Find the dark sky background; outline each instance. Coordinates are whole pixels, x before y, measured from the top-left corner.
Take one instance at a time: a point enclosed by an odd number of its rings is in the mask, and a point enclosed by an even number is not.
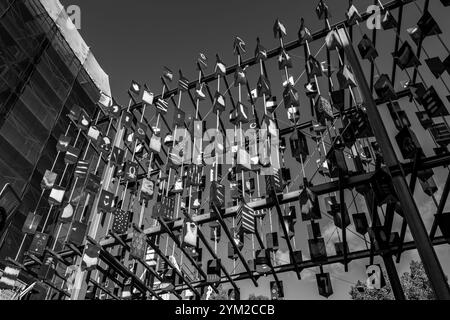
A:
[[[236,61],[232,51],[234,37],[239,36],[247,43],[248,55],[252,57],[257,35],[268,49],[278,46],[278,40],[273,37],[272,26],[278,16],[288,29],[288,40],[295,39],[300,23],[300,18],[304,17],[311,31],[315,31],[323,27],[323,21],[319,21],[314,12],[317,1],[245,1],[148,1],[138,0],[116,1],[97,0],[93,1],[79,0],[63,0],[64,5],[76,4],[80,6],[82,11],[82,24],[81,34],[108,74],[110,74],[113,93],[124,105],[127,101],[126,90],[129,86],[131,79],[147,84],[156,91],[161,88],[159,78],[164,64],[175,71],[181,68],[189,79],[196,79],[195,62],[200,51],[209,56],[212,64],[216,53],[220,54],[225,63],[231,64]],[[328,1],[333,22],[342,21],[347,4],[346,0]],[[359,8],[366,8],[370,1],[355,1]]]
[[[219,53],[224,62],[229,65],[234,64],[236,60],[232,52],[234,36],[240,36],[247,44],[247,54],[244,58],[252,57],[258,35],[267,49],[278,47],[278,40],[273,37],[272,26],[277,17],[284,23],[288,31],[287,41],[296,40],[301,17],[305,18],[307,25],[313,32],[323,28],[325,22],[319,21],[314,12],[318,0],[289,1],[285,0],[271,1],[266,0],[250,1],[213,1],[209,0],[183,1],[157,1],[129,0],[125,1],[89,0],[60,0],[66,6],[74,4],[80,6],[82,14],[80,32],[101,65],[109,75],[113,96],[124,105],[129,101],[126,93],[132,79],[146,84],[156,93],[160,93],[162,67],[166,65],[174,71],[182,69],[185,76],[192,80],[198,76],[195,66],[199,51],[209,55],[210,63],[209,73],[213,71],[215,53]],[[335,294],[330,299],[349,299],[350,284],[365,278],[365,261],[351,262],[349,273],[344,273],[341,265],[325,267],[325,272],[331,272]],[[285,284],[285,294],[288,299],[319,299],[314,275],[317,270],[303,272],[304,280],[298,281],[294,273],[284,274],[280,278]],[[392,52],[395,38],[392,30],[379,35],[380,58],[376,61],[382,73],[390,73],[392,69]],[[450,31],[449,10],[438,1],[433,0],[429,9],[443,30],[442,39],[448,43]],[[268,281],[273,281],[268,277],[259,281],[259,287],[255,289],[249,280],[239,283],[242,289],[242,297],[246,298],[252,293],[270,295]],[[328,4],[332,15],[331,24],[342,21],[348,5],[348,0],[329,0]],[[404,31],[415,24],[422,15],[414,5],[409,5],[405,10],[402,39],[409,40]],[[418,190],[416,197],[427,225],[432,224],[433,207],[429,199]],[[425,40],[425,47],[429,53],[445,59],[448,54],[434,36]],[[291,71],[295,79],[304,71],[303,48],[291,52],[295,68]],[[280,97],[282,78],[273,61],[268,68],[269,78]],[[297,228],[297,247],[307,253],[306,226],[299,222]],[[426,81],[433,82],[443,98],[449,94],[444,87],[431,76],[426,66],[421,66]],[[450,273],[448,248],[439,248],[438,253],[446,272]],[[405,272],[411,258],[417,259],[417,254],[413,252],[404,255],[398,272]],[[334,228],[324,223],[322,232],[327,239],[337,240]],[[419,137],[427,153],[431,155],[432,147],[428,145],[430,138],[421,131]],[[309,120],[309,102],[302,96],[302,120]],[[356,0],[355,4],[362,13],[372,0]],[[351,248],[364,248],[362,240],[350,236]],[[415,107],[402,103],[410,118],[415,118]],[[395,87],[400,90],[400,81],[407,79],[406,74],[399,71]],[[311,44],[313,54],[322,46],[323,42]],[[286,115],[280,117],[280,127],[286,127]],[[298,91],[302,92],[303,85],[306,81],[304,76],[299,82]],[[439,186],[445,182],[441,177],[439,171],[436,178]],[[318,59],[322,62],[327,58],[323,49]],[[391,120],[386,124],[388,131],[394,132]],[[201,111],[204,115],[211,107],[205,104]],[[385,107],[379,109],[385,118],[388,114]],[[361,34],[355,29],[356,44]],[[418,1],[418,5],[423,8],[424,0]],[[257,78],[251,78],[254,89]],[[371,34],[364,25],[362,31]],[[364,68],[368,66],[367,62],[363,62]],[[326,85],[321,79],[321,87]],[[448,81],[448,74],[443,77]],[[412,123],[417,126],[417,119]]]

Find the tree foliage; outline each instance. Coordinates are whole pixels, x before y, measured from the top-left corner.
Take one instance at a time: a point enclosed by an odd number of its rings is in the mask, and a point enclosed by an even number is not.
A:
[[[431,287],[427,276],[421,262],[412,261],[410,265],[410,272],[405,272],[400,279],[405,295],[406,299],[411,300],[434,300],[435,296]],[[386,282],[386,286],[379,290],[374,290],[368,289],[365,282],[358,281],[355,287],[351,287],[350,295],[353,300],[394,300],[394,297],[391,286],[387,277],[385,277]]]
[[[426,274],[422,263],[418,262],[412,261],[410,267],[410,273],[404,273],[401,278],[401,282],[405,292],[406,298],[409,300],[434,300],[436,299],[429,280]]]

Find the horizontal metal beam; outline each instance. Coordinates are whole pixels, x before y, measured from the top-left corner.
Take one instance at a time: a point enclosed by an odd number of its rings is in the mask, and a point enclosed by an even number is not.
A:
[[[273,195],[272,195],[275,200],[275,206],[277,213],[279,222],[280,222],[284,236],[289,252],[291,260],[295,262],[295,256],[293,248],[290,240],[289,233],[287,229],[286,225],[283,220],[283,215],[278,198],[278,197],[275,193],[275,191],[273,191]],[[298,280],[301,280],[300,270],[297,265],[298,264],[294,264],[294,267]]]
[[[177,268],[176,267],[159,248],[158,244],[154,243],[152,239],[147,239],[147,243],[155,252],[162,260],[164,260],[167,265],[175,271],[178,275],[187,285],[190,290],[199,298],[201,297],[200,293],[191,286],[189,281],[185,277],[181,271]]]
[[[297,267],[301,269],[305,269],[318,267],[326,265],[336,264],[340,263],[341,265],[344,261],[343,256],[335,256],[331,257],[328,257],[326,261],[316,262],[311,260],[297,263]],[[369,258],[371,254],[371,250],[364,250],[362,251],[353,252],[348,254],[348,260],[350,261],[362,259]],[[295,267],[293,263],[285,265],[274,267],[276,273],[278,274],[295,271]],[[376,250],[374,255],[382,255],[395,253],[399,246],[394,246],[389,249],[383,250]],[[249,277],[248,273],[240,273],[231,276],[235,282],[240,281],[247,280]],[[402,251],[407,251],[416,249],[414,242],[409,242],[404,244]],[[434,239],[433,244],[435,246],[440,245],[448,243],[446,239],[442,237]],[[198,281],[190,284],[196,287],[202,287],[206,285]],[[228,279],[222,276],[220,283],[227,283]],[[185,289],[184,286],[180,286],[175,288],[177,290],[181,290]],[[252,276],[258,275],[255,271]]]
[[[144,293],[149,292],[160,301],[161,297],[157,294],[155,292],[152,288],[147,287],[134,273],[129,270],[121,263],[110,253],[106,251],[104,247],[98,244],[95,240],[88,236],[87,240],[93,244],[101,246],[100,254],[100,258],[111,267],[117,271],[125,277],[130,277],[133,279],[133,283],[137,289]]]

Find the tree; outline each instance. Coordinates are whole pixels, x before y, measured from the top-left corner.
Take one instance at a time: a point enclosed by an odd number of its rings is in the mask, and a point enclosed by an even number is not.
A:
[[[249,300],[270,300],[269,298],[262,295],[256,296],[254,295],[256,294],[251,294],[248,299]]]
[[[427,276],[421,262],[412,261],[410,265],[410,273],[407,272],[402,275],[400,279],[407,300],[434,300],[435,296],[431,287]],[[352,300],[394,300],[394,297],[391,286],[387,277],[385,277],[386,282],[386,286],[379,290],[374,290],[368,289],[365,282],[358,281],[356,286],[352,287],[350,293]]]

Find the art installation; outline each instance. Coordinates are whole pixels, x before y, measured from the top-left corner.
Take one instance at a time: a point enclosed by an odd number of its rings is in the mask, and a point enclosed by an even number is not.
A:
[[[0,178],[18,192],[23,228],[10,223],[18,211],[5,188],[0,195],[0,205],[5,214],[0,223],[0,246],[15,233],[20,247],[5,251],[1,261],[0,290],[14,290],[13,299],[90,300],[209,300],[224,287],[231,300],[240,299],[242,281],[264,289],[272,300],[293,298],[291,288],[308,268],[317,282],[317,297],[330,298],[336,293],[331,265],[342,265],[345,272],[352,268],[351,261],[364,260],[367,290],[383,290],[388,279],[396,299],[405,299],[395,267],[406,250],[417,249],[436,297],[449,300],[450,291],[433,246],[450,241],[450,214],[443,212],[450,191],[449,112],[450,91],[447,85],[450,59],[443,32],[429,9],[412,0],[378,2],[381,8],[380,29],[367,30],[366,21],[374,18],[355,2],[349,1],[347,13],[332,25],[327,1],[319,0],[315,11],[298,20],[298,30],[289,30],[281,17],[261,31],[274,36],[271,43],[268,37],[223,39],[229,46],[230,61],[219,54],[212,57],[203,52],[214,48],[201,48],[193,64],[183,69],[195,68],[196,76],[189,80],[187,71],[161,65],[161,87],[130,80],[128,105],[120,105],[109,87],[108,77],[96,63],[88,47],[78,38],[82,51],[68,47],[55,50],[67,50],[81,65],[61,68],[61,76],[91,86],[82,94],[72,94],[61,86],[53,89],[68,98],[52,120],[56,127],[45,133],[49,140],[40,147],[45,156],[31,152],[28,161],[5,149],[12,166],[5,176],[13,175],[18,166],[24,166],[23,185]],[[17,1],[13,5],[24,20],[32,18],[38,8],[56,26],[51,31],[68,37],[70,32],[61,21],[67,13],[57,15],[39,0]],[[431,230],[425,228],[419,207],[425,202],[435,203]],[[401,24],[403,8],[421,11],[416,27]],[[0,129],[15,114],[11,97],[1,111]],[[439,42],[448,56],[430,54],[429,38]],[[380,48],[380,35],[393,40],[390,49]],[[315,33],[307,26],[318,19],[324,27]],[[441,1],[442,10],[448,10],[449,1]],[[295,274],[295,278],[279,278],[286,273]],[[354,250],[354,240],[364,245]],[[406,241],[407,230],[414,241]],[[2,146],[10,142],[1,137]]]

